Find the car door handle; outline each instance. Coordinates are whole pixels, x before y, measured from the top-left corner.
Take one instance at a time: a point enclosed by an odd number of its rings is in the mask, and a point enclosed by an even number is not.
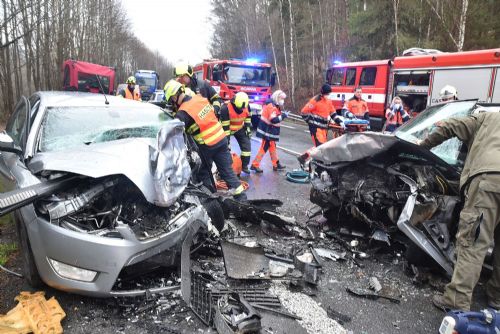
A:
[[[372,97],[372,95],[368,95],[368,99],[371,99]]]

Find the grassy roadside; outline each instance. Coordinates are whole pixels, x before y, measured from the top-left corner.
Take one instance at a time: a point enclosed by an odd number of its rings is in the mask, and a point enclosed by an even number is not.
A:
[[[5,265],[5,264],[9,258],[10,254],[16,251],[17,249],[17,244],[14,242],[10,242],[4,243],[0,238],[0,265]],[[0,217],[0,230],[5,230],[6,226],[9,225],[13,225],[14,223],[12,217],[11,219],[11,215],[6,215],[8,216]]]

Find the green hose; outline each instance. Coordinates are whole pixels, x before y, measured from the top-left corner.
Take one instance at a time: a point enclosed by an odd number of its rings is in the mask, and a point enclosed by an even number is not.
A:
[[[309,183],[309,173],[306,172],[301,170],[297,170],[299,171],[294,171],[288,172],[286,173],[286,177],[288,181],[296,183],[300,183],[304,184]]]

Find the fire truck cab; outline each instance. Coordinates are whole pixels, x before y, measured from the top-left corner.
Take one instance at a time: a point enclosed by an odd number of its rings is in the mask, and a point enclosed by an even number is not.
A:
[[[253,60],[237,60],[233,59],[229,60],[208,59],[194,66],[194,74],[197,80],[207,80],[224,100],[230,100],[237,92],[244,92],[248,94],[250,102],[249,104],[252,115],[252,122],[255,127],[261,113],[263,104],[270,97],[275,81],[275,73],[272,73],[271,65],[267,63],[260,63]]]
[[[477,99],[482,102],[500,103],[500,80],[497,74],[500,63],[500,49],[485,50],[450,53],[441,53],[425,55],[396,57],[392,60],[368,61],[338,64],[328,69],[326,73],[326,80],[332,87],[331,97],[337,110],[342,108],[344,101],[352,97],[354,88],[358,86],[362,88],[362,98],[367,101],[372,121],[372,128],[379,129],[383,125],[385,108],[390,105],[393,96],[400,96],[407,110],[415,114],[423,110],[428,106],[441,102],[439,96],[440,90],[446,85],[451,85],[458,89],[458,99]]]

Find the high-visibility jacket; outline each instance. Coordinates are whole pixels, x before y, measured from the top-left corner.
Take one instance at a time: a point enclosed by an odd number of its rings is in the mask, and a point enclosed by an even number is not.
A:
[[[276,106],[273,102],[269,102],[263,107],[262,111],[261,116],[256,133],[257,137],[265,139],[271,141],[279,141],[280,129],[280,124],[283,119],[282,113],[278,106]]]
[[[230,133],[233,134],[244,127],[246,118],[247,120],[250,116],[248,110],[245,106],[241,113],[237,113],[232,103],[228,103],[229,116],[230,124],[229,123]]]
[[[141,100],[141,98],[139,86],[135,85],[132,93],[127,86],[124,90],[125,94],[125,98],[127,99],[138,100],[136,101]]]
[[[186,132],[192,136],[198,144],[210,146],[213,146],[226,138],[221,124],[216,116],[213,108],[206,98],[198,95],[195,95],[187,101],[182,103],[177,114],[184,112],[188,114],[192,119],[195,122],[191,124],[186,124],[187,127]]]
[[[309,100],[309,102],[301,109],[302,116],[306,121],[310,125],[315,126],[321,128],[327,129],[330,116],[335,112],[334,105],[333,107],[332,101],[322,95],[318,95]]]
[[[409,119],[409,116],[402,106],[398,109],[392,108],[387,108],[385,116],[387,125],[392,125],[397,126],[402,125],[405,121]]]
[[[358,99],[354,97],[345,102],[345,103],[343,108],[348,110],[358,118],[364,118],[366,113],[368,112],[368,106],[366,101],[362,99]]]

